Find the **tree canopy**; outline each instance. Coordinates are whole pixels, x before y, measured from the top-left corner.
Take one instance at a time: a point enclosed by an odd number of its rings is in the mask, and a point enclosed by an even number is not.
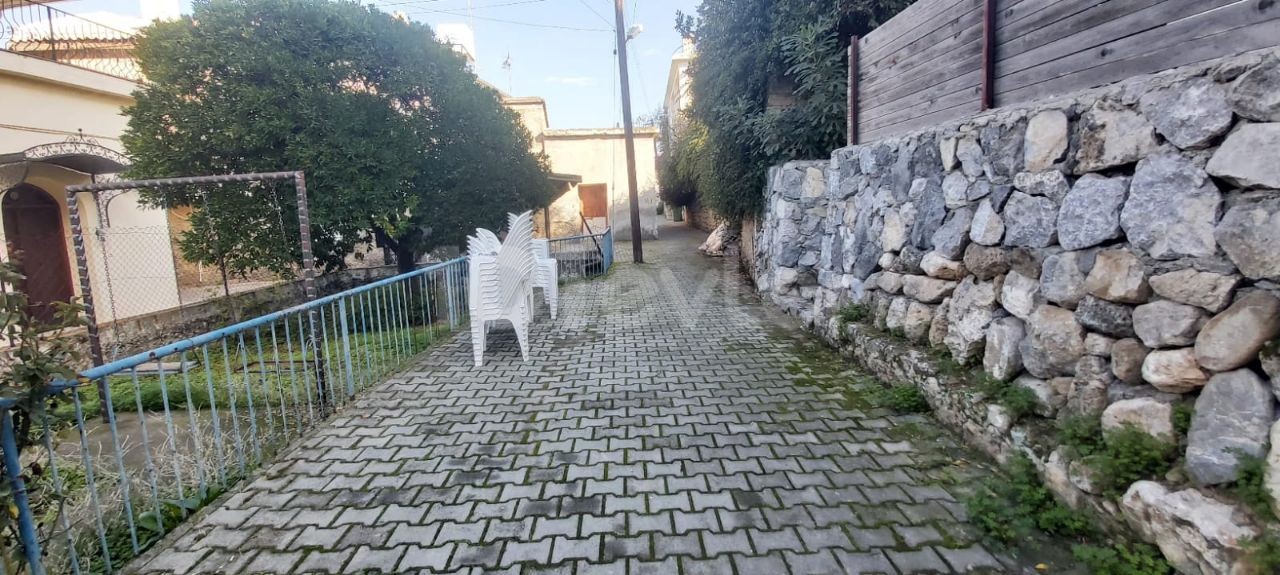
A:
[[[319,0],[195,0],[192,15],[147,27],[139,38],[137,55],[146,82],[135,94],[135,103],[127,108],[128,126],[122,140],[133,161],[132,176],[155,177],[259,171],[302,170],[306,171],[316,265],[337,269],[360,242],[375,238],[395,251],[401,269],[410,269],[419,256],[441,245],[461,245],[467,232],[477,227],[500,228],[507,212],[547,205],[552,192],[546,158],[530,152],[531,139],[515,113],[503,107],[498,92],[480,82],[450,48],[439,43],[425,24],[407,22],[354,2]],[[286,272],[300,263],[296,201],[293,189],[265,183],[144,192],[144,200],[159,206],[193,206],[192,229],[180,240],[185,258],[214,265],[223,260],[232,273],[266,268]]]
[[[682,34],[695,40],[697,54],[690,68],[692,97],[690,126],[698,127],[677,137],[691,139],[690,145],[673,144],[673,148],[702,156],[702,161],[683,163],[695,172],[684,181],[695,181],[698,199],[721,215],[735,220],[756,213],[761,207],[765,171],[770,164],[788,160],[826,157],[832,149],[844,146],[847,84],[847,50],[850,34],[864,34],[909,5],[911,0],[811,0],[780,2],[769,0],[702,0],[696,15],[677,14],[676,27]]]

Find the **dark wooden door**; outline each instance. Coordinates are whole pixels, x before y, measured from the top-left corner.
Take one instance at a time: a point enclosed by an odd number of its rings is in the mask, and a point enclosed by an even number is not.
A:
[[[15,286],[27,294],[29,302],[29,312],[41,320],[52,321],[54,314],[53,302],[70,302],[74,296],[74,292],[60,205],[42,189],[23,184],[6,192],[2,200],[3,224],[9,255],[26,278],[24,285]]]

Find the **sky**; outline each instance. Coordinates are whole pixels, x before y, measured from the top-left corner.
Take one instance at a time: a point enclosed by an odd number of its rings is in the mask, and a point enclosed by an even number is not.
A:
[[[477,74],[492,85],[515,96],[540,96],[546,99],[552,129],[620,126],[621,114],[613,30],[614,0],[363,0],[386,11],[403,11],[412,19],[434,26],[443,23],[468,23],[475,30]],[[628,50],[633,117],[639,118],[661,109],[671,55],[680,47],[681,39],[674,29],[676,11],[693,12],[698,0],[626,0],[626,27],[643,26],[643,31],[628,43]],[[141,0],[68,0],[55,6],[77,15],[100,11],[139,16]],[[190,0],[177,0],[183,13],[190,12]],[[510,73],[501,66],[509,56],[512,63]]]

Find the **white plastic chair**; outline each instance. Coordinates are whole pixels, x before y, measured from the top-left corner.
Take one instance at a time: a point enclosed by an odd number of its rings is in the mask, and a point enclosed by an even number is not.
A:
[[[508,233],[505,241],[499,242],[496,236],[487,230],[477,229],[476,235],[468,238],[470,281],[469,301],[474,360],[477,367],[482,366],[488,328],[491,322],[502,320],[510,322],[515,330],[523,360],[528,362],[528,328],[533,316],[530,304],[535,263],[532,248],[532,222],[531,211],[518,215],[508,214]]]
[[[535,259],[534,287],[542,288],[544,300],[550,311],[550,315],[553,320],[557,318],[558,306],[558,262],[550,256],[548,239],[534,239],[531,244]]]

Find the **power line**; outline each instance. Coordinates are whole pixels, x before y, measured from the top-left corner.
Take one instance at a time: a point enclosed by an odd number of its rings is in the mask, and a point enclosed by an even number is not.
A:
[[[612,30],[613,23],[604,17],[587,3],[585,0],[578,0],[579,3],[588,10],[599,19],[610,27],[611,32]]]

